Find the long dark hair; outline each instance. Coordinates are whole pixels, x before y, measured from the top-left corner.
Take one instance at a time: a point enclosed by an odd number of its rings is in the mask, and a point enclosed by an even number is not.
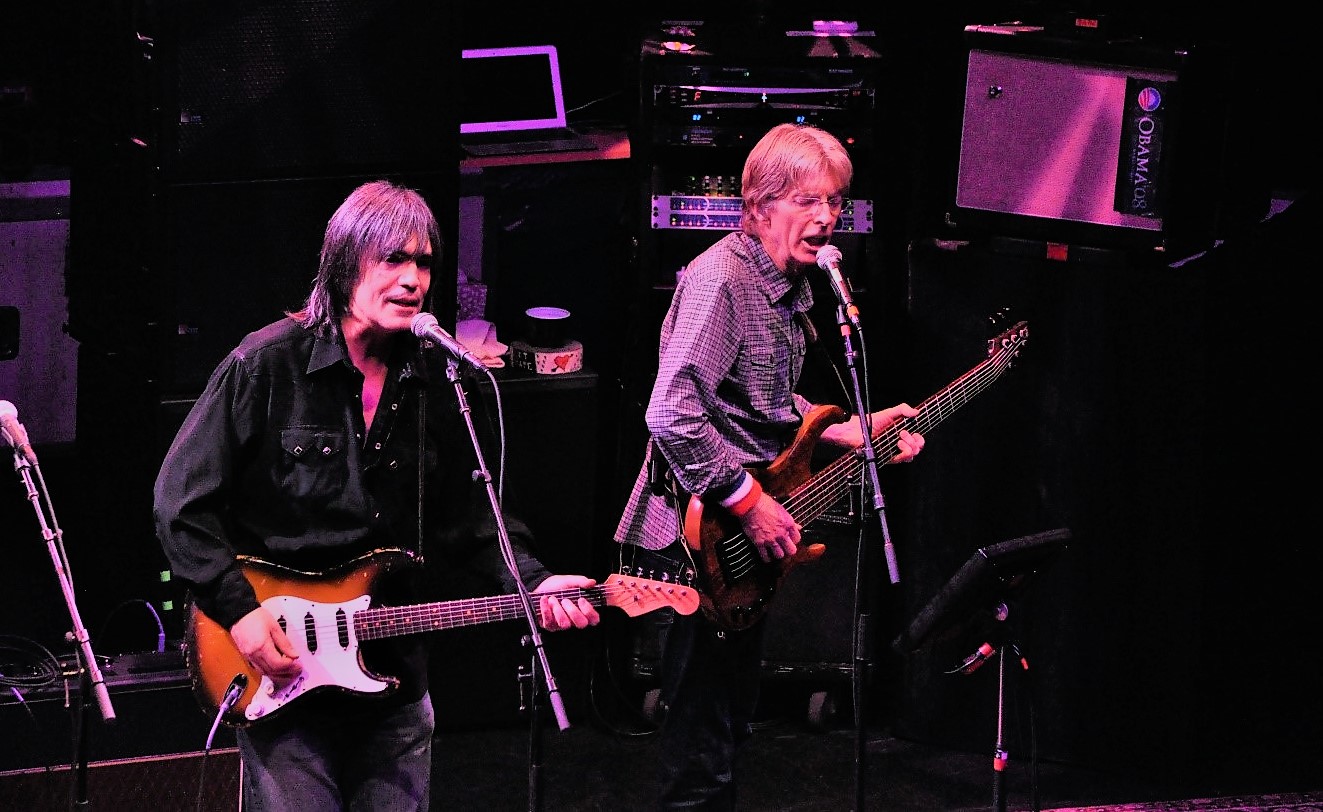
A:
[[[360,185],[346,198],[331,216],[326,227],[317,276],[303,308],[286,315],[325,336],[335,335],[340,329],[339,321],[347,312],[353,291],[359,280],[361,263],[364,258],[382,259],[405,246],[412,239],[429,245],[434,256],[441,254],[442,246],[438,223],[428,204],[417,191],[385,180],[377,180]],[[424,309],[428,309],[429,301],[424,301]]]

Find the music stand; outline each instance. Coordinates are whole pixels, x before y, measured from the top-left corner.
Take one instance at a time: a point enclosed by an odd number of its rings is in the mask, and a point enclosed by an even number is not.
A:
[[[891,645],[902,655],[916,653],[928,640],[966,628],[986,612],[1001,623],[1010,617],[1010,604],[1030,583],[1033,575],[1048,566],[1064,549],[1071,536],[1069,529],[1061,528],[1041,533],[1012,539],[978,549],[918,613]],[[1004,771],[1008,758],[1003,742],[1007,649],[1013,650],[1027,670],[1027,661],[1010,635],[1005,635],[995,644],[986,641],[958,667],[949,673],[971,674],[993,656],[999,655],[996,742],[994,752],[993,800],[996,812],[1006,812],[1006,802],[1003,792]]]

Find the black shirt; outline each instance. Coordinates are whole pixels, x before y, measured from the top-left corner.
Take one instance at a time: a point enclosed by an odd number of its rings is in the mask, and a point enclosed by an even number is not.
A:
[[[373,604],[399,605],[437,598],[424,575],[445,567],[467,567],[492,579],[492,591],[512,592],[515,586],[501,558],[485,483],[473,476],[477,461],[440,354],[423,351],[412,334],[401,334],[370,430],[366,432],[361,398],[363,377],[351,363],[342,339],[321,338],[288,317],[246,336],[216,369],[171,444],[155,484],[154,507],[157,532],[174,574],[188,589],[197,607],[226,629],[259,605],[235,555],[245,555],[303,572],[324,573],[380,549],[406,549],[425,558],[428,569],[413,568],[373,586]],[[374,665],[383,674],[404,668],[405,698],[420,696],[425,678],[418,641],[405,638],[387,646],[363,645],[364,658],[386,657]],[[532,588],[550,574],[527,551],[528,529],[513,517],[505,517],[523,581]],[[470,401],[480,435],[484,428],[481,404]]]

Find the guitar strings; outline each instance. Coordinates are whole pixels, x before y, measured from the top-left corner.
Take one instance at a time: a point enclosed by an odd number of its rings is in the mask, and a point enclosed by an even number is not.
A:
[[[345,638],[350,622],[358,640],[378,639],[418,631],[441,630],[460,626],[520,618],[524,616],[523,605],[516,593],[470,599],[404,606],[371,607],[348,614],[338,607],[329,621],[324,614],[314,613],[311,623],[289,623],[291,634],[301,627],[308,636],[320,639],[329,634]],[[587,598],[594,606],[619,605],[632,594],[634,607],[656,603],[660,606],[681,606],[692,601],[695,606],[698,598],[691,596],[692,588],[680,584],[653,581],[616,575],[603,584],[581,588],[570,588],[543,593],[534,593],[534,597]]]
[[[924,434],[970,401],[998,377],[1005,368],[994,363],[998,357],[994,356],[967,372],[950,385],[919,404],[917,416],[892,423],[872,442],[875,452],[896,447],[901,430],[916,430]],[[817,514],[827,509],[845,495],[851,481],[861,468],[856,455],[848,452],[825,466],[806,488],[787,499],[786,508],[794,515],[813,513]],[[888,457],[883,464],[889,464],[893,461]]]

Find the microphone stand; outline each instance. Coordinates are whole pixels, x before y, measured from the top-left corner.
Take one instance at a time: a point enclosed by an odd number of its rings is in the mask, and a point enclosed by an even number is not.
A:
[[[995,739],[992,764],[993,773],[992,792],[994,812],[1006,812],[1008,799],[1005,789],[1005,772],[1010,758],[1005,735],[1009,656],[1015,656],[1022,669],[1027,672],[1029,668],[1028,659],[1022,652],[1013,632],[1008,632],[994,645],[991,638],[983,643],[957,667],[946,673],[973,674],[988,660],[994,657],[999,659],[998,665]],[[1034,776],[1034,795],[1032,809],[1040,809],[1037,795],[1037,769],[1036,746],[1031,751],[1031,770]],[[1000,601],[993,612],[994,620],[1005,623],[1010,616],[1010,609],[1006,601]],[[1031,727],[1030,735],[1032,744],[1036,733]]]
[[[862,487],[862,494],[871,493],[873,510],[879,519],[890,580],[893,584],[899,581],[895,555],[885,515],[885,502],[881,487],[876,451],[872,441],[871,418],[856,362],[859,354],[854,345],[854,329],[859,324],[857,310],[849,314],[843,301],[837,308],[837,319],[844,345],[844,355],[854,392],[854,404],[864,442],[862,448],[867,485]],[[855,633],[853,643],[852,691],[855,713],[856,810],[863,810],[866,796],[864,781],[867,750],[866,741],[865,684],[869,666],[869,614],[867,610],[867,589],[865,577],[866,547],[864,540],[864,529],[861,525],[858,541],[855,577]]]
[[[106,684],[91,646],[89,634],[82,621],[77,607],[69,564],[62,542],[62,536],[44,479],[37,464],[28,460],[14,443],[14,466],[25,489],[27,499],[32,503],[70,615],[73,627],[72,638],[77,645],[80,680],[78,721],[79,729],[75,744],[76,786],[74,804],[75,808],[87,808],[86,785],[88,755],[86,746],[87,730],[87,696],[89,692],[95,695],[103,720],[107,723],[113,723],[116,717]]]
[[[551,671],[532,599],[520,576],[501,508],[501,502],[488,467],[473,423],[472,412],[462,385],[461,376],[457,362],[452,358],[447,360],[447,377],[454,386],[460,411],[464,419],[475,452],[478,468],[474,473],[475,480],[481,480],[486,488],[496,524],[500,549],[507,567],[513,578],[529,629],[528,640],[533,651],[532,672],[534,683],[531,687],[534,712],[530,724],[530,767],[529,808],[534,812],[541,808],[541,778],[540,715],[537,703],[538,686],[536,677],[540,671],[544,679],[548,699],[555,714],[559,729],[565,731],[571,726],[555,679]],[[493,376],[489,373],[494,391],[499,401],[499,388]]]
[[[844,344],[846,364],[849,371],[854,392],[856,415],[865,441],[862,448],[865,471],[872,496],[873,509],[878,517],[883,537],[883,546],[890,581],[893,585],[900,582],[896,556],[885,514],[885,500],[881,487],[876,451],[872,441],[870,416],[855,362],[859,353],[854,349],[852,339],[854,328],[843,307],[838,305],[837,318]]]

